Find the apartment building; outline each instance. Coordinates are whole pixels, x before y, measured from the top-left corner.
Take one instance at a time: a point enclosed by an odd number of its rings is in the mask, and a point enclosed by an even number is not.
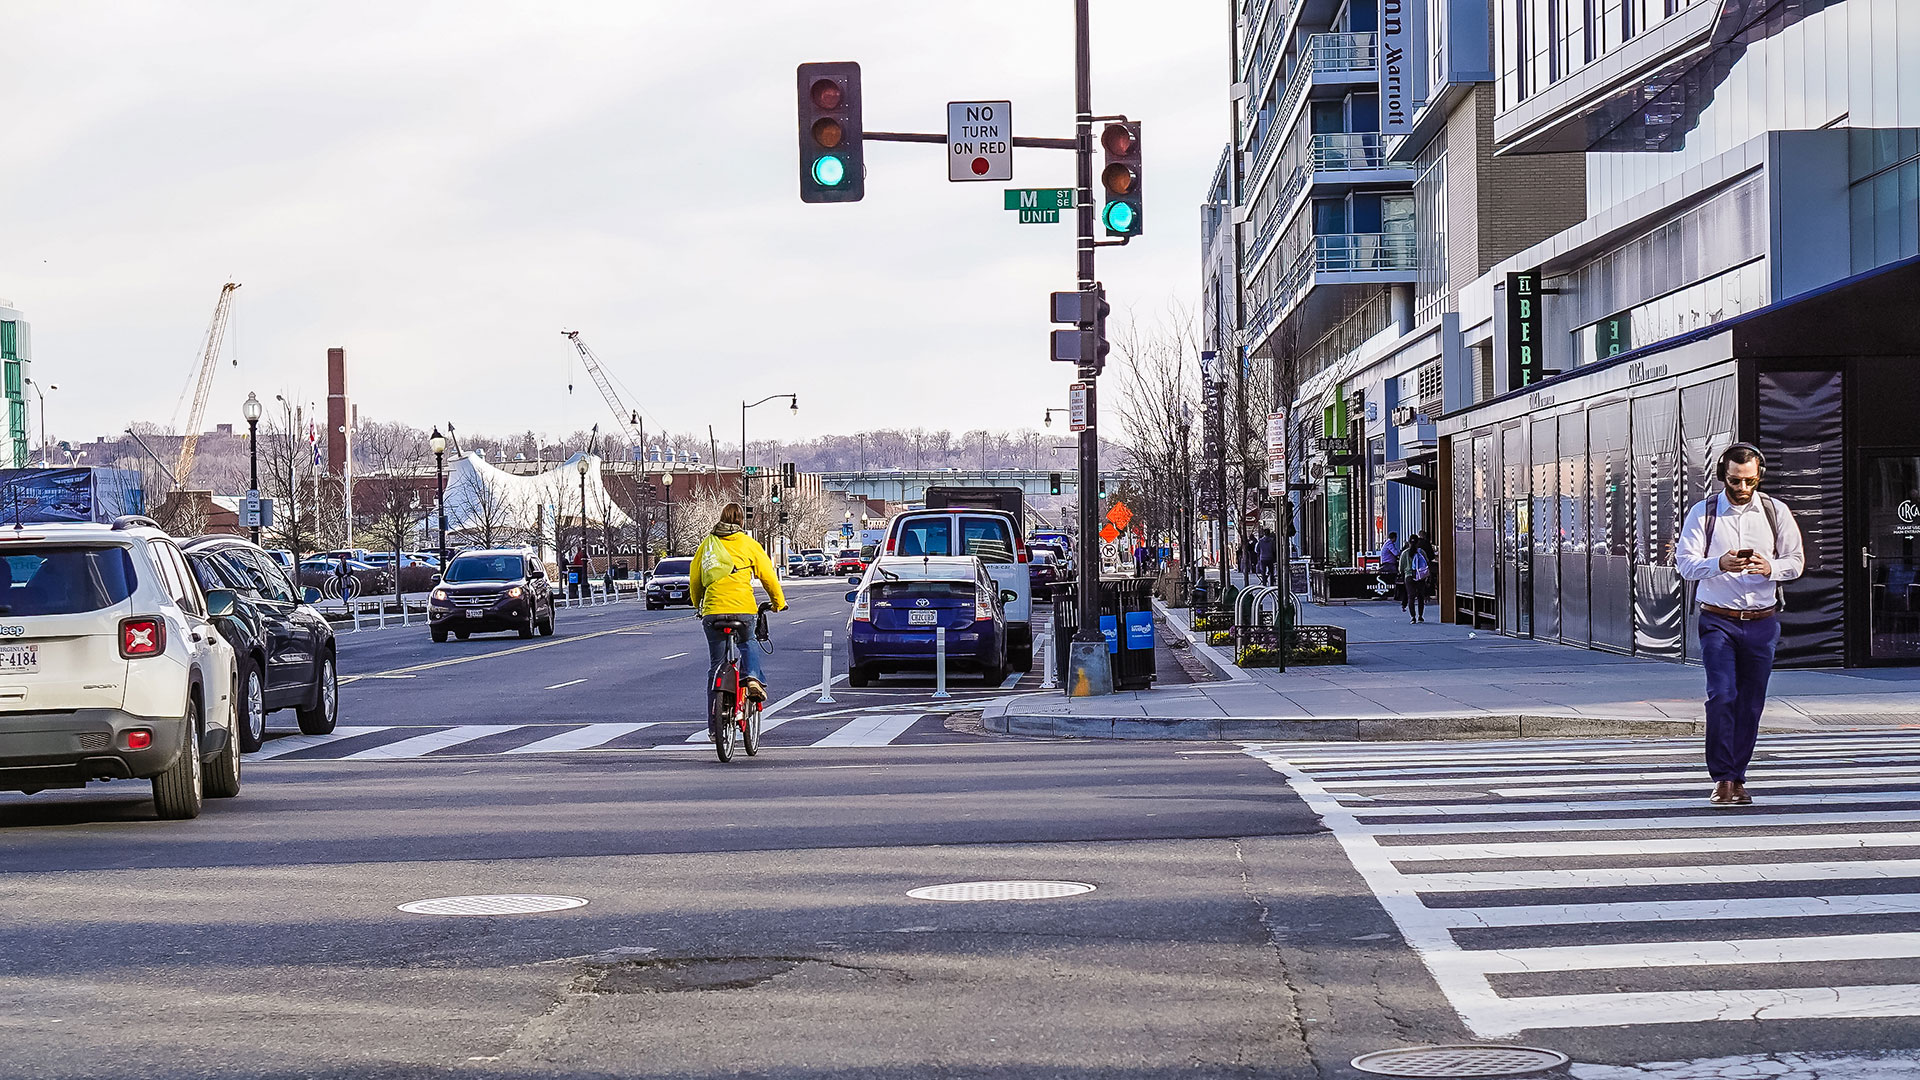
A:
[[[1707,492],[1711,462],[1736,437],[1767,453],[1766,490],[1792,505],[1806,538],[1808,574],[1787,588],[1780,662],[1807,665],[1920,662],[1920,304],[1920,5],[1906,0],[1494,0],[1493,162],[1524,162],[1538,155],[1585,158],[1581,220],[1523,246],[1458,291],[1458,343],[1443,359],[1443,413],[1436,426],[1443,524],[1442,608],[1464,623],[1597,649],[1679,660],[1698,657],[1688,589],[1673,569],[1673,551],[1686,510]]]

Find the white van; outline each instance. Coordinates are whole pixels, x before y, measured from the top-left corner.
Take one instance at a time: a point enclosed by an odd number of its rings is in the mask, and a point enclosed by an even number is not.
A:
[[[1032,594],[1028,565],[1030,557],[1018,524],[1010,513],[998,510],[957,508],[906,511],[891,519],[882,554],[892,556],[976,556],[1002,590],[1014,593],[1016,598],[1004,605],[1009,639],[1008,666],[1021,671],[1031,670],[1033,653]]]

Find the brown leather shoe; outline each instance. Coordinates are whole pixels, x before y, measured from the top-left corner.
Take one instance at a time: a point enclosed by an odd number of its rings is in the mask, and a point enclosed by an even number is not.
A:
[[[746,694],[749,701],[764,702],[766,698],[765,687],[757,680],[748,677],[745,681]]]
[[[1746,790],[1744,781],[1733,783],[1734,804],[1739,805],[1751,805],[1753,800]]]
[[[1710,803],[1717,806],[1729,806],[1737,804],[1736,785],[1732,782],[1717,782],[1709,799]]]

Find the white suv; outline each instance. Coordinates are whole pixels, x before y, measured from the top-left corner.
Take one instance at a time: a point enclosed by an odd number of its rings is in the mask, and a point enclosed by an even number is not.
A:
[[[7,524],[0,517],[0,789],[33,793],[44,789],[84,787],[91,780],[151,778],[157,814],[166,820],[197,817],[204,796],[231,797],[240,789],[240,749],[234,717],[236,657],[210,620],[231,613],[235,597],[224,589],[204,593],[173,540],[148,518],[126,517],[111,524]]]
[[[1008,638],[1008,667],[1023,672],[1030,671],[1033,663],[1032,590],[1029,568],[1030,555],[1013,514],[999,510],[967,508],[947,508],[904,511],[890,521],[883,551],[884,555],[913,556],[975,556],[984,564],[989,575],[1002,590],[1015,594],[1004,606]]]

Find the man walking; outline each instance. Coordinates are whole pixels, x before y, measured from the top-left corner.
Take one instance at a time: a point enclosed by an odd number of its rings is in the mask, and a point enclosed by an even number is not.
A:
[[[1272,531],[1263,529],[1257,543],[1258,572],[1261,585],[1274,585],[1275,577],[1274,570],[1276,555],[1276,539]]]
[[[1723,487],[1690,510],[1678,541],[1675,565],[1684,579],[1699,582],[1696,594],[1701,654],[1707,685],[1706,764],[1715,785],[1709,801],[1717,807],[1752,803],[1743,781],[1755,746],[1780,630],[1777,614],[1783,604],[1779,583],[1799,578],[1805,569],[1801,534],[1788,507],[1757,491],[1765,470],[1765,456],[1750,444],[1734,443],[1718,457],[1714,475]]]
[[[1396,599],[1400,599],[1404,609],[1405,603],[1400,592],[1400,581],[1398,564],[1400,549],[1396,532],[1389,532],[1386,542],[1381,547],[1379,553],[1379,577],[1385,585],[1389,586]]]

